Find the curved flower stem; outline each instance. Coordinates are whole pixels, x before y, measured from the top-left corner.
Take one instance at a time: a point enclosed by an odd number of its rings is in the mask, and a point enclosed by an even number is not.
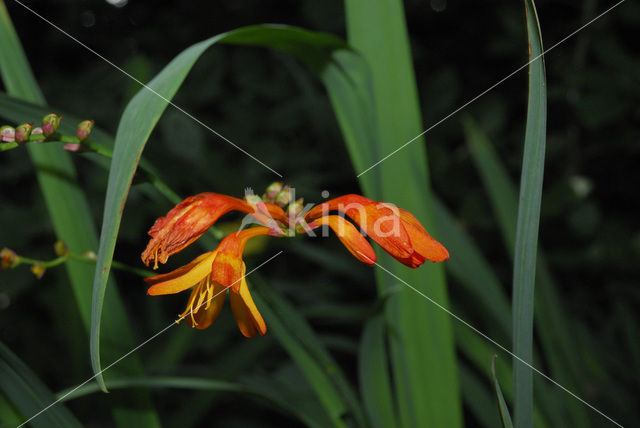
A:
[[[17,262],[11,267],[16,267],[21,264],[24,264],[36,266],[41,266],[48,269],[62,264],[70,260],[75,260],[87,263],[94,264],[96,263],[95,257],[89,255],[79,254],[69,252],[67,254],[48,261],[34,259],[17,255]],[[112,263],[113,268],[135,274],[142,277],[147,277],[155,275],[153,272],[143,269],[136,268],[114,260]]]

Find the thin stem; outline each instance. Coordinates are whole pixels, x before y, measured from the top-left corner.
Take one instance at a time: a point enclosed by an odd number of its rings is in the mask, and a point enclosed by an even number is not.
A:
[[[112,263],[112,267],[116,269],[135,274],[142,277],[150,277],[156,274],[147,270],[138,268],[113,260]],[[97,259],[71,253],[70,252],[69,258],[87,263],[91,263],[95,264]]]
[[[48,261],[34,259],[22,256],[18,256],[18,262],[12,267],[15,267],[21,264],[38,265],[48,269],[62,264],[70,260],[75,260],[87,263],[95,264],[97,260],[93,257],[87,256],[70,252],[67,254]],[[155,275],[153,272],[143,269],[136,268],[114,260],[112,263],[113,268],[135,274],[142,277],[149,277]]]

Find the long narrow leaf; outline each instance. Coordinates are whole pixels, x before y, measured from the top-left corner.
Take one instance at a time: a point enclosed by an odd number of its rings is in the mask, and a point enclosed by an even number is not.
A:
[[[402,3],[400,0],[386,0],[374,2],[363,0],[350,0],[345,3],[349,43],[362,54],[370,67],[372,80],[368,94],[366,84],[358,83],[366,105],[355,119],[361,123],[344,122],[351,118],[344,113],[360,107],[354,103],[344,105],[337,115],[351,156],[355,153],[354,165],[364,167],[357,171],[366,194],[374,199],[390,202],[410,211],[438,237],[433,225],[430,206],[430,190],[424,140],[419,138],[400,150],[396,150],[422,132],[422,122]],[[417,297],[412,290],[404,288],[389,300],[387,315],[390,325],[391,359],[401,426],[441,426],[456,427],[462,425],[462,414],[451,322],[447,313]],[[429,264],[412,271],[400,266],[388,256],[380,255],[378,263],[446,307],[448,301],[442,265]],[[381,292],[396,285],[394,278],[379,270],[376,275]],[[330,89],[334,106],[340,101],[357,101],[335,93]],[[374,137],[359,131],[362,126],[369,126]],[[382,158],[396,152],[377,165]]]
[[[496,356],[494,355],[491,362],[491,371],[494,383],[495,391],[502,423],[503,428],[513,428],[513,424],[511,418],[509,410],[502,393],[499,382],[496,375],[495,368],[495,362]]]
[[[39,412],[55,401],[53,395],[47,388],[27,366],[0,341],[0,389],[25,417],[25,419]],[[46,411],[39,417],[30,422],[35,427],[82,427],[80,423],[64,405],[57,404]]]
[[[533,345],[534,292],[535,280],[538,233],[543,178],[546,135],[546,83],[541,34],[537,14],[533,0],[525,0],[526,18],[530,58],[538,58],[529,64],[529,94],[522,170],[520,188],[514,257],[513,286],[513,352],[525,361],[532,363]],[[515,424],[520,428],[533,428],[533,372],[525,365],[514,361],[514,410]]]
[[[123,114],[117,131],[111,170],[109,176],[96,270],[93,285],[91,328],[91,358],[93,369],[99,383],[104,387],[104,381],[101,374],[100,345],[100,328],[105,294],[118,231],[130,186],[140,157],[149,136],[163,112],[179,88],[196,61],[209,47],[219,42],[265,46],[291,53],[315,69],[322,69],[327,62],[331,61],[331,51],[345,47],[344,43],[332,36],[320,33],[315,33],[284,26],[264,25],[244,28],[215,36],[194,45],[185,50],[172,61],[145,87],[129,102]]]
[[[358,363],[360,388],[364,403],[373,426],[379,428],[397,426],[397,420],[392,393],[391,379],[389,379],[386,334],[384,327],[384,317],[378,315],[366,323],[362,336]]]
[[[291,305],[257,278],[253,279],[259,284],[254,290],[254,297],[272,332],[302,370],[318,395],[324,407],[336,426],[347,426],[346,420],[354,420],[358,426],[367,426],[365,418],[359,403],[348,382],[337,364],[320,343],[311,329],[306,322]]]
[[[537,258],[536,269],[535,317],[534,321],[540,340],[542,351],[554,378],[565,385],[574,385],[584,380],[585,369],[583,358],[574,350],[579,349],[571,327],[573,322],[565,313],[556,285],[546,263],[543,252],[539,249]],[[479,172],[490,199],[492,207],[496,215],[505,245],[511,257],[513,257],[517,216],[517,194],[516,187],[487,137],[470,117],[464,117],[463,126],[473,160]],[[571,413],[574,425],[584,427],[590,426],[585,407],[579,402],[568,402],[566,407]],[[544,409],[549,413],[550,409]]]
[[[28,144],[27,148],[34,164],[42,192],[58,238],[66,243],[71,251],[78,252],[95,249],[98,244],[88,202],[76,180],[76,171],[68,154],[60,148],[45,144]],[[45,105],[45,101],[32,73],[3,2],[0,0],[0,73],[9,95],[40,105]],[[109,345],[105,352],[113,359],[119,358],[133,346],[133,340],[130,333],[129,324],[115,284],[112,284],[111,291],[107,296],[105,304],[112,316],[105,325],[105,332]],[[70,260],[65,264],[84,326],[89,331],[91,292],[86,285],[91,283],[93,267],[78,261]],[[116,420],[125,425],[134,423],[130,416],[138,422],[151,426],[160,426],[146,393],[125,398],[127,407],[114,406],[113,412]],[[121,371],[130,373],[143,374],[138,358],[134,356],[125,361],[115,372]],[[71,124],[63,122],[63,128],[72,133]],[[22,118],[22,122],[29,122],[34,118],[30,115]]]
[[[320,427],[314,420],[310,419],[296,408],[285,401],[278,400],[274,400],[273,395],[265,394],[259,389],[249,386],[237,383],[208,379],[185,377],[171,377],[162,376],[158,377],[134,378],[112,378],[107,381],[108,389],[151,388],[163,389],[171,388],[206,391],[215,391],[227,393],[233,393],[256,397],[272,404],[286,413],[293,415],[308,426],[316,427]],[[101,391],[99,385],[95,384],[87,384],[77,389],[62,391],[56,395],[62,401],[68,401]]]

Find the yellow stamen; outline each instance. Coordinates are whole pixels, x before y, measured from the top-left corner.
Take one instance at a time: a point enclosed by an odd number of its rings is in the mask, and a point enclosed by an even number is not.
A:
[[[160,247],[156,246],[154,254],[154,265],[153,269],[155,270],[158,269],[158,252],[159,248]]]

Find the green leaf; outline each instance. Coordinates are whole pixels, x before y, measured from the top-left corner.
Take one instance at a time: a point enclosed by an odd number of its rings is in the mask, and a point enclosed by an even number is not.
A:
[[[494,428],[500,425],[499,418],[494,409],[494,404],[493,395],[490,390],[485,384],[484,379],[480,379],[480,375],[475,371],[469,368],[464,364],[460,364],[460,371],[461,389],[465,404],[480,426],[487,428]]]
[[[326,75],[325,79],[347,145],[365,194],[373,199],[393,203],[413,213],[436,238],[440,237],[432,222],[430,189],[424,139],[416,138],[422,131],[423,127],[402,4],[400,0],[369,1],[352,0],[345,2],[349,43],[362,54],[370,70],[352,58],[341,67],[350,71],[350,81]],[[437,426],[458,427],[462,425],[462,412],[451,321],[447,313],[416,295],[414,291],[404,287],[390,298],[386,313],[390,334],[391,361],[400,426]],[[443,265],[429,263],[415,270],[406,269],[381,251],[378,263],[445,307],[449,307]],[[397,284],[396,279],[379,269],[376,274],[381,293]],[[341,92],[350,88],[353,93],[347,96]],[[398,149],[413,139],[405,148]]]
[[[286,300],[273,291],[269,285],[261,281],[256,274],[252,282],[259,284],[252,291],[258,307],[264,316],[270,331],[278,340],[303,372],[317,394],[323,406],[334,423],[338,427],[346,427],[348,419],[355,421],[357,426],[368,426],[361,406],[339,366],[326,350],[306,321]]]
[[[511,418],[508,407],[505,401],[496,375],[495,368],[495,360],[498,356],[494,355],[491,362],[491,371],[494,383],[495,391],[497,399],[503,428],[513,428],[513,424]]]
[[[381,315],[377,315],[366,323],[361,339],[358,364],[360,389],[364,404],[373,427],[380,428],[397,426],[397,420],[392,393],[392,388],[388,370],[388,359],[386,343],[386,333],[384,327],[384,320]]]
[[[53,395],[36,375],[14,354],[0,341],[0,389],[25,418],[20,421],[21,424],[29,417],[36,415],[55,401]],[[82,427],[80,423],[66,407],[60,404],[52,406],[28,423],[35,427]]]
[[[536,266],[535,320],[534,320],[545,359],[550,367],[552,376],[564,386],[576,385],[583,380],[586,369],[583,358],[575,351],[578,347],[572,325],[573,321],[566,316],[556,285],[546,263],[543,252],[539,249]],[[488,138],[471,117],[466,116],[462,122],[466,137],[474,163],[478,170],[490,199],[492,207],[496,215],[505,246],[511,257],[513,257],[517,216],[517,195],[516,188]],[[574,425],[585,427],[590,425],[584,406],[576,401],[563,406],[570,411]],[[562,420],[544,405],[544,410],[551,416],[556,424],[561,424]],[[566,394],[560,391],[550,391],[544,395]]]
[[[129,102],[121,118],[117,131],[107,190],[97,263],[93,285],[91,328],[91,359],[93,369],[99,383],[104,387],[101,371],[100,348],[100,327],[108,278],[118,232],[126,200],[137,165],[148,138],[163,112],[179,88],[197,59],[212,45],[218,42],[266,46],[293,54],[314,69],[321,69],[331,58],[330,54],[335,49],[341,49],[345,47],[344,43],[332,36],[284,26],[265,25],[244,28],[218,35],[187,48],[173,60],[145,87]]]
[[[157,376],[159,377],[127,378],[112,378],[107,381],[107,385],[110,390],[136,388],[143,388],[164,389],[171,388],[206,391],[213,391],[251,396],[269,402],[285,413],[296,417],[308,426],[320,426],[286,401],[274,399],[273,395],[264,393],[260,389],[238,383],[229,382],[210,379],[183,377]],[[99,385],[95,384],[86,384],[76,389],[65,390],[58,393],[57,397],[62,401],[68,401],[101,391]]]
[[[45,201],[53,223],[57,238],[65,242],[71,251],[79,253],[97,248],[97,239],[87,200],[78,184],[75,168],[68,153],[53,145],[45,144],[28,144],[27,148],[34,164]],[[44,106],[45,102],[37,83],[34,78],[3,2],[0,0],[0,73],[9,95]],[[113,361],[126,353],[133,345],[130,327],[115,284],[112,283],[111,290],[104,302],[111,316],[105,324],[105,332],[109,345],[106,349],[106,353]],[[93,276],[93,266],[78,261],[70,260],[65,264],[85,328],[89,329],[91,293],[88,286]],[[149,426],[159,426],[159,422],[146,394],[138,394],[131,397],[125,397],[127,407],[115,405],[113,410],[116,420],[125,425],[139,422]],[[141,374],[142,370],[137,357],[126,359],[115,372],[122,372]],[[74,124],[63,121],[62,129],[68,129]],[[30,116],[22,120],[30,121],[34,118]]]
[[[537,14],[533,0],[525,0],[526,16],[530,58],[536,59],[529,64],[529,93],[518,209],[514,255],[513,290],[513,353],[522,359],[532,365],[533,349],[534,293],[538,234],[544,165],[546,134],[546,83],[541,34]],[[516,427],[529,428],[533,427],[533,373],[529,367],[519,362],[514,362],[514,411]]]

